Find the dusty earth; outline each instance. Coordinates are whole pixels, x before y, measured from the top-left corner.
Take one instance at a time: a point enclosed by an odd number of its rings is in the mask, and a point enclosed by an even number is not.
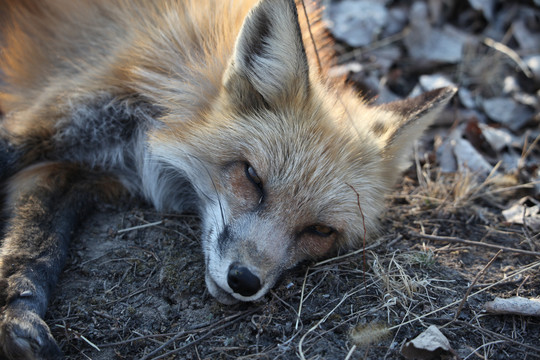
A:
[[[303,264],[286,275],[274,290],[258,303],[225,306],[218,303],[205,291],[203,258],[199,242],[198,219],[194,214],[172,215],[158,214],[147,205],[134,199],[117,206],[101,204],[76,232],[69,258],[45,319],[68,359],[397,359],[404,344],[434,324],[448,340],[453,351],[428,353],[439,359],[540,359],[540,316],[496,315],[484,311],[485,303],[498,297],[507,298],[518,295],[527,299],[540,298],[540,234],[530,226],[508,221],[501,213],[526,195],[531,207],[540,200],[538,165],[540,158],[538,100],[540,75],[526,72],[523,63],[533,66],[540,53],[538,1],[423,1],[379,1],[381,14],[390,9],[380,34],[368,34],[378,41],[361,44],[363,33],[352,41],[346,33],[337,44],[340,64],[356,64],[342,68],[364,93],[384,99],[408,96],[419,83],[429,89],[428,81],[441,74],[460,86],[460,93],[415,153],[412,165],[387,201],[388,210],[384,215],[381,235],[364,250],[343,254],[323,262]],[[455,141],[467,142],[488,165],[480,162],[483,176],[464,166],[456,147],[453,153],[443,152],[441,144],[453,134]],[[465,37],[479,45],[476,50],[446,53],[426,50],[413,35],[434,34],[439,37],[423,39],[432,45]],[[483,136],[497,128],[521,140],[495,149],[485,145]],[[511,122],[505,122],[496,106],[502,102],[516,108]],[[455,156],[459,166],[453,170],[441,160]],[[511,159],[488,176],[490,169],[502,158]],[[453,36],[458,28],[462,37]],[[496,255],[502,246],[507,249]]]
[[[500,254],[472,288],[471,293],[455,319],[460,304],[475,277],[498,251],[482,247],[423,239],[419,233],[454,237],[520,249],[539,248],[539,239],[528,235],[522,226],[510,225],[501,220],[500,211],[482,195],[475,200],[467,199],[461,206],[451,197],[442,199],[428,198],[413,178],[407,176],[388,200],[389,210],[384,221],[385,234],[369,246],[365,256],[358,253],[317,264],[306,264],[290,272],[273,291],[258,303],[227,306],[218,303],[205,291],[203,258],[198,242],[197,219],[194,215],[162,216],[142,204],[130,203],[121,208],[102,206],[96,214],[87,220],[77,235],[67,264],[46,319],[68,359],[276,359],[345,359],[399,359],[399,350],[405,341],[416,336],[430,325],[435,324],[449,340],[457,358],[532,359],[540,357],[540,318],[506,315],[491,315],[483,312],[484,303],[497,297],[536,297],[540,295],[539,257],[506,252]],[[356,346],[350,335],[355,328],[370,344]],[[383,327],[391,328],[385,335],[377,335]],[[454,177],[446,186],[456,186]]]

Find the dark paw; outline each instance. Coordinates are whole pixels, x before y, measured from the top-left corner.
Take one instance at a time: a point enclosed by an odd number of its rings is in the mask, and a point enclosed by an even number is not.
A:
[[[54,340],[46,323],[36,314],[32,312],[24,310],[14,310],[8,308],[2,315],[0,326],[0,345],[6,359],[14,359],[50,360],[63,359],[61,351]]]

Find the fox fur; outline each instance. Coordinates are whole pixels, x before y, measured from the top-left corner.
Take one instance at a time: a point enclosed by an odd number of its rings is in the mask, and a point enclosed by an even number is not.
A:
[[[372,238],[378,231],[377,220],[383,209],[384,198],[407,163],[411,146],[456,91],[452,88],[439,89],[415,98],[381,106],[370,106],[345,83],[327,78],[330,51],[323,28],[312,13],[314,45],[293,0],[3,0],[0,4],[0,157],[0,181],[4,184],[6,221],[0,251],[0,349],[8,359],[56,359],[62,355],[42,317],[62,266],[72,231],[96,201],[113,201],[129,193],[145,196],[158,210],[179,212],[194,208],[200,212],[208,291],[221,302],[254,301],[265,295],[284,272],[305,259],[319,258],[340,248],[356,246],[365,235]],[[322,69],[318,67],[313,45],[319,47]]]

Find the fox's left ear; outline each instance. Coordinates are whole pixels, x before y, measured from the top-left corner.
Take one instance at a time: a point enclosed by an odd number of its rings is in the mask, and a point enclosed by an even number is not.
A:
[[[394,163],[393,169],[402,167],[402,164],[407,164],[406,158],[411,152],[413,142],[419,139],[425,129],[433,122],[435,118],[446,105],[456,92],[457,88],[451,86],[430,91],[413,98],[397,101],[379,106],[379,109],[390,115],[393,119],[391,124],[381,122],[373,124],[372,129],[384,142],[383,147],[383,151],[386,159]]]
[[[300,28],[296,6],[294,0],[262,0],[252,9],[246,18],[238,36],[232,58],[224,78],[225,88],[232,94],[249,101],[254,101],[253,90],[267,103],[272,104],[293,97],[306,95],[309,90],[309,68]]]

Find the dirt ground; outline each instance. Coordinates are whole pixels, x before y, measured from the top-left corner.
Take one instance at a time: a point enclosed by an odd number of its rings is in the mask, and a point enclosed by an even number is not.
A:
[[[529,236],[523,227],[503,222],[495,199],[488,199],[490,188],[485,189],[474,199],[464,199],[460,204],[452,195],[444,198],[428,198],[423,191],[434,192],[429,183],[422,187],[415,178],[416,172],[412,168],[388,200],[389,210],[383,222],[384,234],[374,243],[368,245],[366,253],[349,253],[322,263],[305,264],[290,272],[271,293],[258,303],[227,306],[219,304],[205,290],[202,252],[198,242],[197,218],[192,215],[162,216],[142,204],[130,203],[121,208],[102,206],[96,214],[87,220],[78,234],[46,319],[68,359],[345,359],[395,359],[405,341],[416,336],[430,325],[435,324],[449,340],[457,358],[522,359],[540,358],[540,318],[505,315],[490,315],[483,310],[484,303],[497,297],[540,297],[540,257],[507,252],[501,253],[472,287],[475,277],[496,254],[498,250],[472,245],[425,239],[418,234],[432,234],[481,242],[519,249],[539,248],[539,238]],[[446,182],[440,180],[435,183],[448,189],[464,182],[463,176],[451,175]],[[355,345],[351,332],[368,338],[368,345]],[[469,289],[470,293],[461,309],[460,304]]]

